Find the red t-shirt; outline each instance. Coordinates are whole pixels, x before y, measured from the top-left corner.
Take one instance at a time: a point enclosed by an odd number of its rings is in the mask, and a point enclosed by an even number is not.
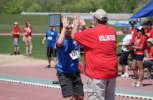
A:
[[[153,47],[151,47],[148,52],[148,58],[153,58]]]
[[[136,49],[135,54],[144,54],[144,50],[145,50],[147,45],[146,42],[146,36],[142,35],[143,36],[138,37],[140,38],[136,37],[135,44],[136,47],[140,47],[141,43],[142,44],[144,45],[142,50],[137,50]]]
[[[145,32],[146,34],[149,38],[153,38],[153,29],[148,30],[146,28]]]
[[[92,28],[87,29],[81,32],[75,33],[74,36],[74,41],[75,39],[78,43],[79,44],[84,46],[85,53],[86,75],[93,78],[98,79],[105,79],[116,78],[117,74],[117,66],[118,64],[116,52],[116,46],[117,38],[115,29],[107,25],[99,25],[99,26]]]
[[[13,32],[16,33],[20,32],[20,27],[16,26],[18,27],[14,27]],[[13,34],[13,38],[19,38],[19,34]]]
[[[24,36],[27,37],[31,36],[31,32],[27,31],[29,30],[32,31],[32,27],[30,26],[29,28],[25,26],[23,29],[24,33]]]
[[[136,28],[130,28],[130,32],[132,36],[132,43],[135,43],[135,39],[137,34],[137,32]]]

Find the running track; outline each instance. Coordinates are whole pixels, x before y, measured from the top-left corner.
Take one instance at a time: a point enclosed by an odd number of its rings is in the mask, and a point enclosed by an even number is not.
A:
[[[8,82],[0,81],[0,100],[63,100],[60,89],[49,88],[36,86],[28,85],[13,83]],[[41,64],[37,65],[27,65],[5,66],[1,66],[0,64],[0,75],[3,74],[15,76],[28,77],[43,79],[50,80],[57,80],[56,75],[56,70],[53,68],[48,69],[44,69],[45,64]],[[117,88],[120,89],[127,89],[139,91],[149,92],[152,93],[153,91],[153,80],[144,80],[145,87],[137,88],[131,86],[131,82],[134,81],[130,78],[122,78],[118,77],[117,80]],[[139,99],[123,97],[118,97],[116,96],[115,100],[139,100]],[[83,82],[85,83],[86,81],[86,76],[84,75],[82,75]],[[85,94],[85,99],[83,100],[87,100],[87,96]],[[133,94],[135,94],[134,92]]]

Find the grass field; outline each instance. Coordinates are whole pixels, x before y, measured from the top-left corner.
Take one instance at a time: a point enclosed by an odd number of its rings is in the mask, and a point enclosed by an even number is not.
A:
[[[25,24],[26,21],[29,21],[31,24],[33,28],[33,33],[45,33],[48,28],[48,16],[46,15],[0,15],[0,33],[8,33],[12,31],[13,27],[13,23],[16,21],[18,22],[21,29],[21,33],[23,32],[23,28]],[[113,27],[118,31],[121,30],[121,27],[110,25]],[[90,21],[88,20],[86,20],[87,25],[90,26]],[[57,27],[56,28],[59,32],[59,28]],[[72,20],[71,18],[70,20]]]
[[[44,36],[33,36],[32,40],[33,42],[33,49],[32,56],[36,58],[43,59],[47,59],[46,56],[46,45],[44,44],[42,44],[42,40]],[[12,48],[13,43],[12,36],[2,36],[4,35],[0,36],[0,54],[9,54],[13,51]],[[20,54],[23,54],[21,55],[25,54],[25,45],[23,41],[22,42],[22,37],[20,37],[20,43],[19,41],[20,45]],[[119,35],[118,37],[118,41],[119,43],[122,39],[124,37]],[[119,48],[118,46],[117,51],[120,51],[120,47]]]
[[[31,24],[33,28],[33,33],[45,33],[48,28],[48,16],[46,15],[0,15],[0,33],[8,33],[12,31],[13,27],[13,23],[16,21],[18,22],[21,29],[21,35],[23,32],[23,28],[25,24],[26,21],[29,21]],[[44,36],[33,36],[33,40],[32,38],[33,44],[33,53],[32,51],[33,57],[42,59],[46,59],[46,45],[41,44],[42,40]],[[0,34],[0,54],[9,54],[13,51],[12,48],[12,36],[1,36]],[[25,53],[25,45],[23,41],[22,40],[22,36],[20,39],[20,53],[23,54]],[[116,30],[121,30],[121,27],[113,26]],[[120,42],[123,36],[118,36],[118,41]],[[90,20],[86,20],[87,25],[90,26]],[[57,31],[59,31],[59,29],[60,28],[56,27]],[[120,51],[119,47],[117,50],[118,51]],[[71,20],[70,18],[71,22],[72,22],[72,17]]]
[[[33,49],[32,56],[36,58],[45,59],[46,59],[46,45],[44,44],[42,44],[42,38],[43,40],[44,36],[33,36],[32,40],[33,42]],[[12,45],[13,41],[12,43],[13,39],[12,41],[12,36],[0,36],[0,54],[10,54],[13,50],[12,51],[12,47],[13,43]],[[21,55],[25,54],[25,43],[22,41],[22,37],[20,37],[20,42],[19,40],[20,46],[20,54],[23,54]]]

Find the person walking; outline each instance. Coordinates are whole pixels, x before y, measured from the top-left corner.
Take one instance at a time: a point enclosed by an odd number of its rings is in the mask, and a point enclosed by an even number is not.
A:
[[[24,56],[31,56],[32,52],[32,47],[33,49],[32,43],[32,39],[31,35],[32,31],[32,27],[28,21],[25,23],[25,27],[23,29],[24,33],[23,36],[23,42],[25,42],[26,48],[26,54],[25,52]]]
[[[19,41],[20,31],[20,27],[18,26],[18,22],[14,22],[14,28],[12,32],[11,32],[13,35],[13,40],[14,46],[14,50],[13,54],[15,55],[19,55],[19,49],[20,49],[19,45]]]
[[[72,39],[74,39],[79,45],[83,45],[84,46],[85,54],[85,62],[86,68],[85,70],[88,77],[87,82],[87,93],[89,100],[114,100],[115,98],[115,89],[116,85],[117,69],[118,62],[117,60],[116,49],[117,37],[115,29],[111,27],[108,25],[107,24],[108,17],[106,12],[102,9],[99,9],[95,11],[97,12],[92,13],[94,20],[95,21],[91,22],[94,26],[93,28],[89,28],[84,30],[80,32],[78,32],[79,25],[81,25],[87,28],[85,22],[81,20],[79,16],[77,14],[74,18],[74,27],[72,31]]]
[[[56,68],[57,60],[57,54],[56,47],[56,43],[58,39],[57,31],[53,29],[55,28],[52,26],[50,26],[50,29],[46,31],[46,35],[43,40],[42,43],[43,45],[47,39],[47,50],[48,64],[45,68],[51,68],[51,57],[53,54],[54,61],[54,65]]]
[[[79,59],[79,46],[76,41],[72,40],[71,35],[72,27],[67,19],[67,17],[63,17],[62,20],[63,24],[61,33],[58,40],[56,44],[57,46],[58,57],[57,70],[57,75],[61,88],[63,97],[67,100],[83,100],[84,95],[83,90],[83,84],[81,79],[79,70],[78,66],[79,62],[78,57]]]

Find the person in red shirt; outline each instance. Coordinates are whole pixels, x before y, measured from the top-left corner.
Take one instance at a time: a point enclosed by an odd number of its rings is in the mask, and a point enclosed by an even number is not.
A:
[[[146,31],[145,29],[146,37],[149,38],[153,38],[153,34],[152,23],[151,21],[148,21],[144,24],[146,24]]]
[[[152,68],[153,64],[153,38],[149,38],[147,41],[147,46],[149,47],[148,56],[144,58],[144,62],[143,63],[145,68],[149,69],[148,70],[147,78],[150,79],[152,78],[151,74],[151,70],[153,67]]]
[[[102,9],[98,9],[96,12],[92,13],[94,20],[95,21],[91,23],[93,23],[95,27],[86,29],[78,33],[79,25],[81,25],[85,27],[86,25],[84,21],[80,20],[80,18],[77,14],[74,18],[74,27],[72,31],[72,37],[79,45],[83,45],[84,46],[85,58],[85,63],[86,67],[85,71],[87,76],[88,76],[87,83],[87,92],[89,100],[114,100],[115,94],[116,81],[117,73],[117,69],[118,63],[117,59],[116,50],[117,37],[115,29],[107,25],[107,13]]]
[[[129,22],[131,26],[131,28],[129,29],[132,36],[132,43],[134,44],[135,43],[135,39],[137,34],[137,30],[134,26],[136,22],[135,21],[131,21]]]
[[[32,27],[28,21],[27,20],[25,27],[23,29],[24,33],[23,38],[24,43],[25,41],[26,49],[26,54],[23,56],[31,56],[32,52],[32,46],[33,48],[32,43],[32,39],[31,35],[32,31]]]
[[[141,25],[144,29],[145,31],[146,29],[146,22],[143,22]]]
[[[14,48],[14,53],[12,54],[16,55],[19,55],[19,41],[20,31],[20,27],[18,26],[18,22],[14,22],[14,28],[12,32],[13,36]]]
[[[133,48],[134,48],[134,57],[132,63],[132,67],[135,79],[136,80],[132,83],[132,87],[133,86],[139,87],[142,86],[142,82],[144,74],[143,65],[144,52],[146,45],[146,38],[144,30],[141,25],[139,28],[138,26],[137,33],[138,31],[136,38]],[[139,76],[138,73],[138,69],[139,71]]]
[[[137,36],[137,30],[134,26],[136,22],[134,21],[129,21],[129,23],[131,26],[129,30],[131,35],[132,35],[132,39],[131,44],[134,45],[136,36]],[[131,57],[133,60],[134,56],[134,51],[133,50],[131,51],[130,52]]]

